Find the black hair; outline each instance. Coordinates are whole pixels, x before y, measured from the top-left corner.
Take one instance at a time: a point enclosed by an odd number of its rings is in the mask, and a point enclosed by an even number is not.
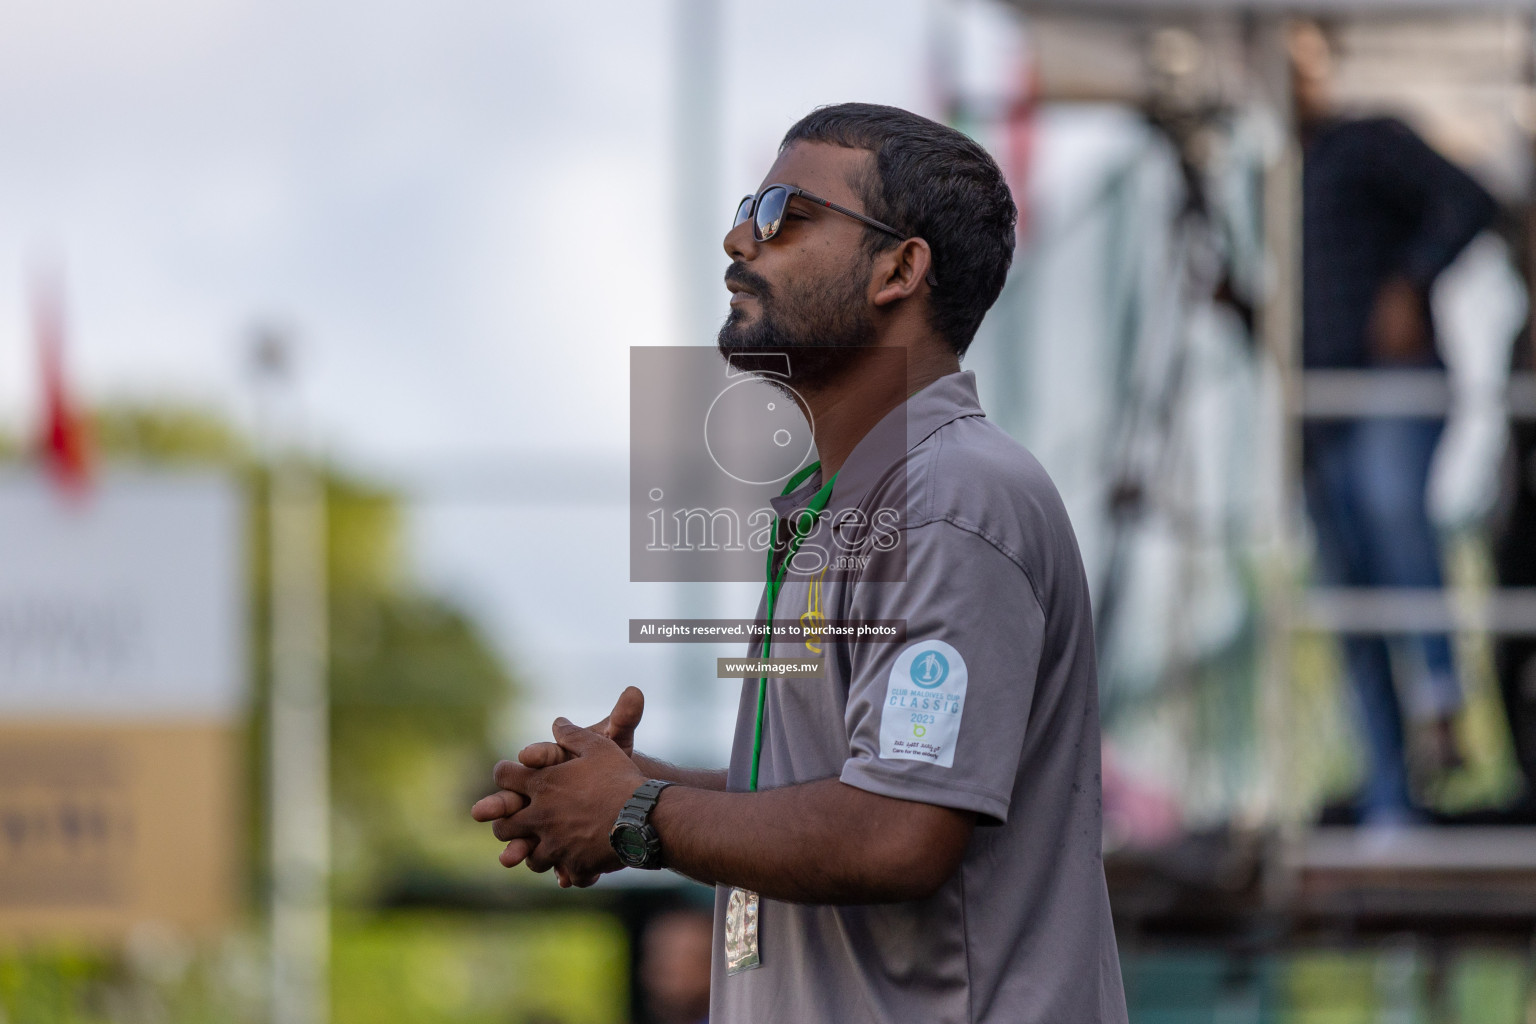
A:
[[[979,144],[959,131],[899,108],[865,103],[845,103],[817,108],[790,128],[780,145],[780,152],[799,142],[819,142],[875,153],[875,172],[851,183],[869,216],[929,242],[937,284],[930,292],[929,322],[961,356],[968,348],[984,316],[1001,292],[1014,252],[1017,209],[999,166]],[[890,235],[866,228],[865,243],[872,254],[898,243]]]

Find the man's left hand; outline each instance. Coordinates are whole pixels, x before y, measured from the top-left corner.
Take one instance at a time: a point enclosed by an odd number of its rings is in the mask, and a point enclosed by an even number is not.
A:
[[[548,768],[533,769],[514,761],[500,761],[494,769],[494,780],[502,791],[480,800],[471,811],[476,820],[495,822],[493,830],[498,839],[508,842],[499,859],[508,868],[525,861],[537,873],[557,867],[562,885],[590,886],[602,874],[622,867],[607,838],[622,807],[645,778],[621,748],[607,737],[559,718],[553,726],[554,739],[571,759]]]
[[[1389,279],[1378,292],[1368,327],[1368,339],[1373,356],[1379,365],[1420,364],[1432,357],[1433,348],[1424,299],[1420,291],[1406,278]]]

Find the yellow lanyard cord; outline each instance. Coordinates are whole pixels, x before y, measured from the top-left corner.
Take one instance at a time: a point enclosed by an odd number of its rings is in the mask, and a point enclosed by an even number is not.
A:
[[[777,573],[773,569],[774,548],[770,542],[765,566],[767,630],[764,639],[762,658],[767,659],[771,652],[774,611],[777,597],[786,577],[789,566],[801,543],[814,527],[817,519],[829,502],[837,476],[835,473],[810,500],[805,509],[791,516],[791,539]],[[766,701],[767,675],[759,678],[750,781],[750,791],[757,791]],[[795,473],[780,496],[787,496],[820,468],[820,463],[816,462]],[[772,536],[777,536],[777,521],[776,517]]]

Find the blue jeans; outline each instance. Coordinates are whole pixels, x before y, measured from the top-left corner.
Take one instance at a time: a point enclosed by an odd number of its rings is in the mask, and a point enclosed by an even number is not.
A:
[[[1394,418],[1308,424],[1304,432],[1303,457],[1306,498],[1317,536],[1319,576],[1328,584],[1355,587],[1441,587],[1443,583],[1438,536],[1424,508],[1430,462],[1443,428],[1441,420]],[[1400,821],[1415,818],[1408,784],[1400,692],[1418,721],[1451,715],[1462,702],[1448,637],[1443,634],[1408,635],[1400,642],[1401,663],[1413,666],[1413,678],[1394,688],[1392,661],[1386,636],[1350,634],[1342,640],[1343,652],[1367,744],[1367,776],[1360,809],[1364,821]]]

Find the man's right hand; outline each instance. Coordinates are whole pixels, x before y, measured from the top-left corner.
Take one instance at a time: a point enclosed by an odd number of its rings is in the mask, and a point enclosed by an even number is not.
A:
[[[633,756],[634,736],[644,710],[644,693],[635,686],[629,686],[622,692],[609,716],[589,728],[613,741],[628,756]],[[555,742],[538,742],[525,747],[518,755],[518,761],[528,768],[544,768],[565,762],[572,756]]]

